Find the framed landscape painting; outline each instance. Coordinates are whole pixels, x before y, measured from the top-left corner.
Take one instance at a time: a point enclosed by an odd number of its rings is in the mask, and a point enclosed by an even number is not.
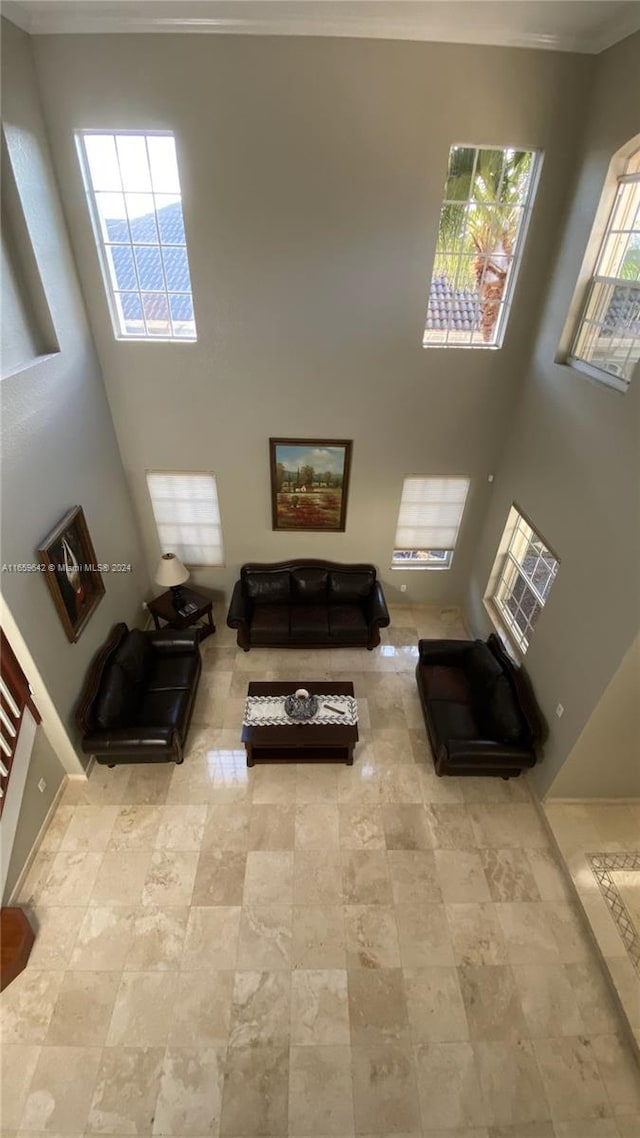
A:
[[[270,444],[271,491],[272,501],[272,529],[285,531],[300,530],[306,531],[339,532],[345,530],[346,512],[352,445],[351,440],[279,439],[271,438]]]
[[[39,560],[44,569],[44,576],[69,641],[75,643],[106,591],[82,509],[77,505],[65,515],[54,529],[44,540],[38,550]]]

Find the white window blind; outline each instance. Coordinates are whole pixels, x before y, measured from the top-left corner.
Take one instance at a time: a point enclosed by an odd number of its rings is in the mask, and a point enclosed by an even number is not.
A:
[[[404,480],[395,540],[393,564],[404,564],[408,561],[419,561],[448,566],[451,558],[443,558],[443,553],[451,554],[455,547],[469,487],[469,479],[461,477],[412,477]]]
[[[187,565],[224,565],[224,556],[221,522],[215,476],[209,473],[180,473],[148,472],[147,481],[162,552],[173,552]]]

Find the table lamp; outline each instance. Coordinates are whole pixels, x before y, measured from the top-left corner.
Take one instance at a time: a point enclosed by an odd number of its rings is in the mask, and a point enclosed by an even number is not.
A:
[[[165,553],[161,557],[155,578],[157,583],[170,588],[174,607],[177,612],[183,606],[185,599],[180,587],[189,577],[189,573],[179,558],[173,553]]]

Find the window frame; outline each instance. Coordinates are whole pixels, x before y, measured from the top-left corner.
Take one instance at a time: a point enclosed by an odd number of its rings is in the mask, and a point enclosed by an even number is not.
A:
[[[403,479],[396,522],[396,530],[392,550],[390,570],[421,571],[445,571],[450,569],[452,564],[463,523],[471,485],[471,478],[467,475],[440,475],[406,474]],[[399,527],[405,484],[412,479],[419,479],[423,481],[457,481],[466,483],[466,489],[458,521],[454,544],[452,548],[424,547],[416,547],[412,548],[396,545],[397,531]],[[408,558],[404,560],[396,559],[397,553],[404,553],[427,554],[423,557]],[[445,554],[444,559],[436,555]]]
[[[499,623],[499,631],[507,637],[510,646],[523,657],[529,648],[531,636],[546,605],[561,564],[560,559],[553,549],[517,504],[513,503],[504,527],[485,595],[485,605]],[[517,541],[525,541],[525,551],[532,542],[539,542],[554,563],[544,596],[523,567],[512,547]],[[518,582],[523,583],[527,593],[531,595],[538,609],[533,620],[527,617],[525,629],[522,629],[507,606]],[[519,603],[518,608],[525,614]],[[512,578],[509,583],[508,574]]]
[[[566,363],[573,368],[608,387],[621,393],[626,393],[632,380],[575,354],[578,343],[588,324],[601,329],[604,323],[604,318],[600,321],[587,320],[587,314],[598,285],[613,288],[627,288],[632,285],[640,290],[640,280],[634,281],[597,271],[605,257],[607,243],[615,233],[633,233],[633,229],[621,230],[614,227],[620,200],[626,184],[640,185],[640,149],[637,145],[624,159],[621,172],[614,175],[614,182],[608,181],[601,197],[599,210],[606,205],[606,219],[599,235],[597,251],[583,287],[584,294],[578,315],[573,324],[570,344],[566,357]],[[640,333],[631,340],[640,344]],[[635,170],[629,172],[630,164],[635,164]],[[633,367],[638,368],[638,360]]]
[[[452,150],[457,149],[471,149],[475,151],[473,172],[470,182],[470,193],[474,184],[478,151],[500,151],[504,155],[505,151],[527,152],[533,156],[526,197],[521,207],[522,216],[511,256],[511,268],[508,274],[504,293],[500,300],[500,312],[493,342],[448,342],[449,333],[456,330],[448,326],[443,332],[446,339],[440,341],[426,338],[435,334],[427,329],[425,320],[422,333],[422,349],[452,349],[467,350],[472,349],[501,350],[504,344],[516,287],[524,255],[525,246],[540,180],[544,157],[543,148],[530,146],[485,144],[453,142],[448,149],[444,188],[446,194]],[[434,279],[442,212],[445,205],[450,204],[467,207],[476,199],[470,197],[460,200],[449,199],[442,195],[438,217],[436,244],[427,294],[427,311]],[[496,208],[500,208],[500,203],[496,201]]]
[[[214,472],[210,470],[182,470],[153,468],[145,470],[145,481],[157,538],[161,552],[174,552],[188,569],[208,568],[226,568],[223,527],[217,478]],[[192,561],[185,558],[182,553],[182,549],[174,548],[178,543],[163,543],[155,510],[154,501],[149,480],[149,476],[158,475],[164,477],[208,477],[213,479],[215,490],[219,521],[218,525],[220,541],[221,558],[220,562]]]
[[[150,130],[99,128],[80,128],[75,131],[75,141],[95,243],[115,340],[134,343],[193,344],[197,342],[197,323],[186,230],[184,244],[162,242],[156,203],[157,192],[153,187],[148,191],[128,191],[124,189],[120,159],[116,145],[116,154],[121,183],[121,191],[103,191],[94,189],[85,141],[85,137],[99,135],[115,139],[122,136],[144,139],[148,165],[151,170],[147,140],[151,138],[171,138],[174,143],[179,189],[179,193],[165,196],[178,197],[184,226],[183,198],[175,133],[170,130]],[[144,193],[153,198],[153,213],[156,223],[164,290],[142,289],[134,249],[138,247],[155,247],[154,243],[134,241],[128,212],[125,219],[128,236],[128,242],[104,242],[96,194],[105,192],[121,193],[126,202],[126,194]],[[155,293],[166,298],[169,323],[173,329],[175,323],[171,313],[170,296],[190,296],[193,310],[193,335],[175,335],[131,334],[122,330],[126,317],[120,315],[118,295],[130,292],[139,297],[145,330],[148,326],[142,299],[144,293]],[[130,249],[137,287],[132,290],[115,289],[112,279],[107,250],[113,245]],[[169,289],[163,251],[168,248],[184,248],[191,287],[189,292]]]

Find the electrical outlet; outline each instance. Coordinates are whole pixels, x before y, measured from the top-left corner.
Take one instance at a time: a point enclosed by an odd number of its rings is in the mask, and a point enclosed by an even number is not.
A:
[[[42,778],[41,778],[38,783],[38,789],[41,793],[45,791],[46,787],[46,781]]]
[[[141,606],[144,612],[148,611],[148,605],[146,601],[143,601]]]
[[[562,704],[560,703],[559,703],[556,708],[556,714],[558,718],[561,718],[564,712],[564,708]]]
[[[402,584],[400,587],[400,591],[403,593],[406,592],[407,588],[406,584]]]

